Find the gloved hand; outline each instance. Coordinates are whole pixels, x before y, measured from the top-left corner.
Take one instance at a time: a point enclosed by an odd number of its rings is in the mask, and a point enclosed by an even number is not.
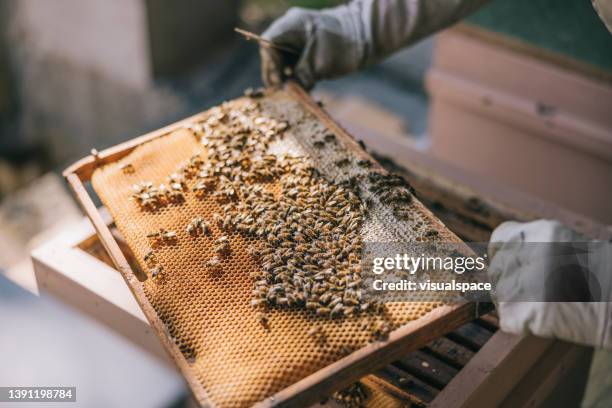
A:
[[[528,223],[507,222],[501,225],[494,231],[489,248],[491,262],[488,270],[489,278],[495,289],[494,297],[500,318],[500,327],[504,331],[516,334],[533,334],[537,336],[562,339],[576,343],[612,349],[612,303],[609,302],[612,288],[612,247],[609,242],[589,242],[583,237],[556,221],[540,220]]]
[[[260,50],[261,57],[262,79],[267,86],[277,86],[291,75],[307,89],[312,88],[316,81],[348,74],[385,57],[401,48],[409,45],[436,31],[451,25],[475,10],[489,0],[353,0],[349,4],[319,11],[292,8],[283,16],[274,22],[262,35],[267,40],[294,49],[300,56],[294,56],[273,48],[262,46]],[[288,67],[291,72],[285,72]]]

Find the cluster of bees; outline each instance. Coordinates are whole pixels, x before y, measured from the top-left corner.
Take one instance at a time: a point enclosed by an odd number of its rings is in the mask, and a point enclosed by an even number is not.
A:
[[[289,123],[264,116],[258,100],[252,99],[240,105],[224,104],[212,110],[204,121],[186,127],[200,142],[205,151],[194,156],[174,174],[168,178],[168,185],[154,186],[151,182],[135,185],[132,197],[143,209],[154,208],[184,199],[184,195],[192,191],[199,200],[211,197],[221,204],[223,215],[215,214],[210,222],[200,217],[192,220],[186,228],[188,234],[195,237],[210,234],[212,223],[224,234],[213,241],[215,256],[205,261],[205,269],[218,271],[222,266],[223,258],[231,256],[229,236],[235,233],[258,238],[248,251],[259,269],[252,277],[254,282],[251,305],[262,310],[259,319],[262,325],[268,327],[267,307],[299,308],[307,309],[317,316],[332,318],[351,317],[366,313],[385,315],[384,304],[363,300],[361,290],[361,257],[362,247],[361,228],[366,216],[367,208],[354,189],[345,184],[329,182],[321,176],[307,157],[269,154],[268,148],[274,142],[282,139]],[[392,329],[389,322],[382,320],[370,330],[375,338],[384,337]],[[162,231],[150,239],[164,241],[172,231]],[[319,341],[324,334],[319,332],[311,335]],[[326,135],[326,142],[334,140],[334,135]]]
[[[401,220],[410,220],[413,214],[413,212],[410,206],[414,192],[413,188],[401,176],[392,174],[384,174],[376,172],[371,172],[367,175],[370,186],[370,190],[379,197],[381,202],[392,206],[394,216]]]
[[[335,401],[342,405],[346,407],[355,408],[363,407],[368,397],[366,390],[362,383],[356,382],[348,387],[334,393],[331,398]]]
[[[210,227],[209,223],[205,221],[202,217],[197,217],[190,222],[186,228],[186,232],[190,235],[195,237],[203,235],[208,235],[210,232]]]
[[[179,203],[184,201],[185,181],[177,174],[173,174],[168,178],[169,184],[161,184],[157,186],[150,182],[143,182],[132,186],[133,193],[131,199],[136,201],[142,208],[149,210],[155,210],[173,203]]]

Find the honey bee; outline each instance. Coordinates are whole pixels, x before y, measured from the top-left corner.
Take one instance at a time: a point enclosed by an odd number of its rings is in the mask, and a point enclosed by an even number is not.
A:
[[[218,271],[220,269],[221,263],[220,259],[219,258],[215,256],[207,261],[205,265],[208,270],[214,272]]]
[[[215,252],[219,253],[220,254],[226,254],[229,252],[230,248],[229,240],[227,236],[222,236],[220,237],[214,241],[215,249],[214,247]]]
[[[168,231],[161,229],[160,231],[161,237],[162,235],[163,240],[168,241],[176,240],[177,239],[177,235],[175,231]]]
[[[315,326],[308,330],[307,335],[312,338],[320,345],[321,345],[325,344],[327,340],[327,336],[322,326]]]
[[[331,310],[327,307],[318,307],[316,310],[316,315],[319,316],[329,316],[331,312]]]
[[[372,337],[378,340],[382,340],[386,339],[391,331],[391,328],[388,322],[387,322],[383,320],[375,323],[374,326],[372,330]]]
[[[132,174],[136,171],[135,170],[134,166],[130,163],[126,163],[120,166],[120,170],[125,174]]]
[[[338,160],[334,163],[339,167],[345,167],[349,165],[350,164],[350,160],[348,158],[344,158],[339,160]]]
[[[153,250],[149,250],[144,256],[143,259],[145,263],[149,263],[150,262],[155,261],[155,254]]]
[[[150,269],[151,278],[156,279],[160,276],[163,271],[163,267],[162,266],[158,266]]]
[[[267,330],[269,329],[269,316],[264,312],[260,312],[258,315],[258,320],[261,325]]]

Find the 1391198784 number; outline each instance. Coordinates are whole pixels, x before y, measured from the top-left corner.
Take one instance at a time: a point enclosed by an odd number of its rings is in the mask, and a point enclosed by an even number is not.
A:
[[[76,401],[76,387],[0,387],[0,402],[20,401],[43,402],[51,402],[62,401],[67,402],[72,401]]]

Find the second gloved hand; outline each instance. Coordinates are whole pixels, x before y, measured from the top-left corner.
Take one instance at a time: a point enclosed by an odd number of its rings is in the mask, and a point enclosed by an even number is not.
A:
[[[495,289],[493,293],[500,319],[501,330],[515,334],[533,334],[541,337],[556,338],[587,345],[612,349],[612,273],[612,246],[608,242],[590,241],[556,221],[540,220],[528,223],[507,222],[499,226],[492,235],[489,250],[492,259],[488,271],[489,278]]]

